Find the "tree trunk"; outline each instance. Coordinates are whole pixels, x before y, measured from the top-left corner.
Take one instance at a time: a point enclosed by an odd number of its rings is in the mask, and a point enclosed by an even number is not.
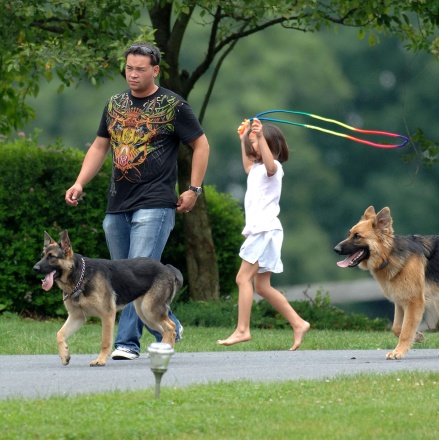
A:
[[[205,195],[203,192],[198,198],[195,206],[191,212],[186,214],[176,214],[184,216],[185,240],[185,248],[188,277],[189,292],[191,299],[198,300],[215,300],[219,299],[219,276],[217,260],[213,242],[211,228],[209,222],[207,206]],[[192,149],[186,145],[180,145],[178,166],[179,168],[179,187],[181,192],[190,186],[190,174],[192,159]]]
[[[187,262],[189,295],[193,300],[219,300],[219,272],[208,215],[207,205],[204,192],[198,199],[192,212],[184,214],[186,262]],[[167,75],[161,75],[160,84],[187,99],[191,88],[188,73],[179,69],[179,56],[183,37],[193,9],[187,14],[181,14],[171,28],[172,3],[157,1],[153,7],[149,8],[149,12],[153,26],[156,31],[155,35],[157,44],[160,50],[164,52],[163,57],[167,65]],[[178,177],[179,191],[182,192],[189,188],[192,164],[192,149],[186,145],[180,145],[178,161]]]

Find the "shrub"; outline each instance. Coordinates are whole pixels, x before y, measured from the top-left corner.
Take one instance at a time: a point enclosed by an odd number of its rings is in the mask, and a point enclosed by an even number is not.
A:
[[[218,263],[220,286],[220,296],[224,298],[236,293],[236,274],[240,264],[239,250],[244,238],[241,234],[244,224],[244,215],[243,210],[235,199],[229,194],[217,192],[214,186],[206,186],[204,189],[208,207],[208,214]],[[181,270],[185,279],[187,279],[187,273],[186,262],[184,256],[184,228],[182,215],[176,215],[176,222],[175,227],[171,234],[162,256],[162,262],[173,264]],[[189,301],[189,296],[186,290],[179,298],[184,302]]]
[[[65,315],[65,310],[60,299],[59,288],[45,293],[32,269],[39,258],[43,244],[43,234],[45,230],[56,240],[62,230],[68,229],[74,251],[90,257],[109,258],[102,225],[107,201],[107,191],[111,170],[110,157],[106,160],[101,170],[86,187],[84,200],[75,208],[69,207],[64,200],[65,192],[75,181],[85,154],[79,150],[63,148],[59,141],[56,145],[39,146],[35,138],[22,136],[14,141],[0,143],[2,149],[0,199],[0,244],[2,251],[0,262],[0,309],[21,314],[25,313],[50,316]],[[241,232],[244,220],[243,212],[237,202],[228,195],[217,193],[214,188],[206,187],[206,193],[214,243],[218,256],[221,291],[223,296],[229,295],[234,285],[234,280],[239,264],[238,250],[242,241]],[[164,253],[163,260],[179,260],[179,268],[185,273],[187,268],[180,266],[184,261],[184,232],[182,215],[176,215],[176,225]]]
[[[291,302],[292,307],[297,311],[302,318],[311,323],[313,329],[382,331],[390,328],[389,320],[381,318],[370,319],[363,314],[348,313],[332,305],[328,294],[323,295],[322,292],[317,292],[316,298],[312,299]],[[178,302],[174,308],[174,312],[185,325],[208,327],[225,327],[236,326],[238,311],[236,297],[218,302],[198,302],[192,301],[183,305]],[[289,324],[284,317],[280,314],[266,301],[253,302],[251,317],[251,327],[276,329],[277,328],[288,328]]]
[[[20,313],[26,310],[33,313],[54,315],[65,313],[59,294],[46,293],[42,290],[32,268],[39,258],[43,244],[43,233],[46,229],[55,240],[62,229],[68,229],[75,249],[90,257],[109,257],[101,224],[106,198],[106,190],[111,165],[107,162],[88,188],[86,196],[77,208],[71,208],[64,201],[65,191],[75,180],[83,159],[83,154],[78,150],[61,148],[59,143],[53,146],[39,147],[34,139],[22,137],[11,143],[2,143],[2,160],[0,164],[0,171],[3,183],[0,189],[0,243],[2,250],[2,257],[0,261],[0,302],[7,310]]]
[[[291,303],[294,308],[301,317],[309,322],[313,322],[313,329],[330,330],[364,330],[371,331],[388,330],[390,325],[390,320],[383,318],[370,319],[366,316],[362,314],[345,312],[332,304],[328,293],[323,294],[323,291],[318,291],[315,298],[307,301],[296,301]]]
[[[244,227],[244,214],[242,209],[237,202],[230,194],[220,193],[216,192],[213,187],[206,187],[206,196],[208,203],[208,212],[218,263],[220,274],[220,292],[222,297],[226,297],[232,294],[237,290],[236,281],[236,274],[241,262],[239,255],[239,251],[244,238],[241,233]]]

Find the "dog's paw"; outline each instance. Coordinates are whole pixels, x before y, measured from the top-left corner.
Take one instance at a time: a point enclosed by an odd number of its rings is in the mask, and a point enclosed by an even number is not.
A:
[[[106,361],[105,360],[101,360],[98,358],[96,359],[90,363],[90,366],[93,367],[102,367],[106,365]]]
[[[414,342],[419,343],[423,343],[425,338],[424,339],[424,335],[420,332],[416,332],[414,340]]]
[[[387,352],[386,359],[389,360],[395,360],[402,359],[405,355],[405,353],[400,352],[396,350],[393,351],[388,353]]]
[[[67,366],[69,363],[71,358],[69,354],[68,356],[61,356],[62,365]]]

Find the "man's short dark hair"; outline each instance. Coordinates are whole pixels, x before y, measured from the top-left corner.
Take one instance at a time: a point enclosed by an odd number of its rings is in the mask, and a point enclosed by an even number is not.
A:
[[[141,43],[134,43],[126,50],[124,54],[126,59],[129,54],[149,56],[151,60],[151,65],[155,66],[160,64],[160,52],[157,47],[151,44],[147,43],[139,42]]]

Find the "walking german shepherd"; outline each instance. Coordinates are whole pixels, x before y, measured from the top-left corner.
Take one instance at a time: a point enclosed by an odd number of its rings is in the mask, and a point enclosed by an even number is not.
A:
[[[46,275],[42,283],[42,288],[47,291],[51,289],[54,281],[63,292],[63,300],[68,313],[68,318],[57,334],[57,345],[63,365],[68,365],[70,360],[69,348],[66,342],[67,338],[79,329],[85,322],[87,316],[98,316],[102,322],[102,338],[101,351],[98,357],[90,363],[90,366],[104,366],[111,352],[116,312],[133,301],[137,313],[144,323],[162,334],[164,342],[174,346],[176,334],[175,325],[168,315],[170,304],[176,292],[182,287],[183,279],[181,272],[170,265],[165,265],[151,258],[137,258],[122,260],[108,260],[87,258],[73,252],[67,229],[60,234],[59,244],[53,240],[46,231],[44,235],[44,246],[41,260],[33,268],[36,273]]]
[[[352,227],[347,238],[334,247],[334,251],[341,255],[349,255],[346,259],[337,263],[342,268],[357,266],[364,270],[368,270],[378,282],[385,296],[395,304],[394,320],[392,330],[399,339],[396,349],[386,354],[386,359],[402,359],[409,350],[413,342],[422,342],[423,338],[422,333],[417,333],[417,329],[422,319],[427,301],[433,301],[439,314],[439,235],[424,236],[420,235],[402,236],[394,235],[390,210],[387,206],[377,213],[371,205],[366,210],[358,223]]]

